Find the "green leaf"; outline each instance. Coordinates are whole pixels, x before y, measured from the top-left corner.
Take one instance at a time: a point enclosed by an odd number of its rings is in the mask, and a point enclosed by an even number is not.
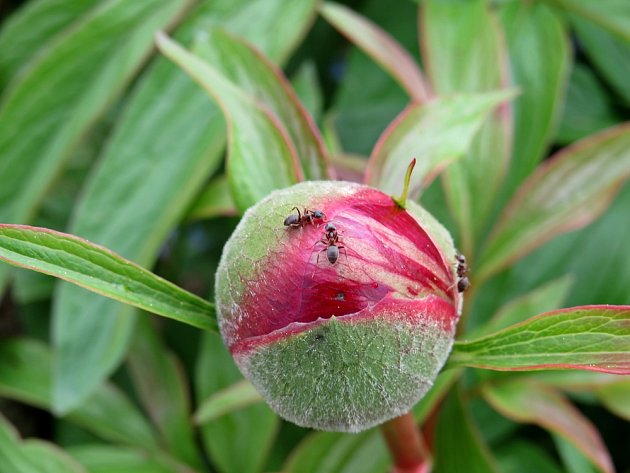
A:
[[[392,76],[415,102],[424,102],[428,99],[427,87],[415,60],[408,53],[395,39],[372,22],[342,5],[330,2],[326,2],[320,9],[322,16],[333,26],[371,57],[392,75]]]
[[[226,414],[263,401],[263,399],[248,380],[241,380],[222,390],[213,394],[202,402],[194,415],[196,424],[202,425]]]
[[[18,225],[10,225],[0,224],[0,259],[14,265],[27,268],[57,277],[68,281],[102,295],[154,313],[186,323],[207,330],[217,330],[217,324],[212,304],[182,289],[135,264],[104,248],[72,235],[41,228]]]
[[[546,284],[509,302],[500,308],[498,312],[484,325],[480,331],[474,333],[475,337],[495,331],[497,331],[523,321],[530,317],[540,313],[559,309],[566,298],[573,282],[573,276],[567,276],[557,279]]]
[[[481,389],[485,399],[496,409],[507,417],[518,422],[531,423],[538,425],[565,438],[573,444],[604,472],[609,473],[614,471],[609,454],[599,434],[593,425],[559,393],[550,388],[534,383],[520,382],[510,382],[494,385],[486,385]]]
[[[165,58],[158,57],[130,94],[129,103],[116,126],[98,166],[81,195],[70,230],[74,233],[102,244],[146,267],[153,264],[166,237],[183,215],[206,180],[219,166],[226,140],[222,114],[209,97],[187,75]],[[112,372],[124,356],[132,333],[134,320],[131,308],[63,283],[54,303],[53,339],[56,348],[55,365],[55,386],[57,410],[78,404]],[[177,39],[190,45],[194,36],[216,24],[247,37],[274,59],[285,58],[302,35],[315,11],[313,1],[287,3],[281,0],[215,0],[202,3],[176,33]],[[275,35],[268,34],[272,27]]]
[[[216,468],[222,473],[254,473],[262,470],[277,433],[279,425],[279,419],[265,403],[259,403],[222,416],[202,426],[201,431],[203,443],[209,453]],[[217,334],[205,333],[203,337],[195,374],[198,399],[205,399],[214,394],[221,392],[242,378],[221,338]]]
[[[438,94],[485,92],[505,88],[507,84],[508,60],[502,34],[494,14],[490,9],[488,0],[472,0],[464,2],[446,2],[438,0],[426,0],[421,7],[421,46],[426,67],[433,88]],[[467,156],[447,169],[443,181],[448,204],[459,228],[462,252],[472,259],[476,243],[493,207],[507,171],[510,156],[512,121],[510,108],[506,103],[493,114],[479,132]]]
[[[607,0],[599,2],[594,2],[590,0],[546,0],[550,3],[559,5],[568,11],[577,14],[611,32],[623,38],[630,40],[630,8],[626,0]]]
[[[409,98],[388,73],[379,67],[372,59],[356,48],[351,48],[344,63],[343,78],[336,91],[329,114],[334,115],[337,131],[344,150],[362,155],[369,155],[383,130],[396,118],[409,103]],[[361,14],[369,18],[383,29],[390,32],[408,51],[417,51],[417,25],[415,21],[418,7],[410,2],[398,2],[395,9],[381,0],[367,0],[361,10]],[[320,44],[318,49],[336,47],[335,43]]]
[[[85,12],[97,5],[100,0],[40,0],[27,2],[18,10],[6,19],[0,30],[0,89],[1,91],[17,72],[24,69],[28,62],[52,41],[55,35],[74,22],[80,19]]]
[[[561,18],[550,8],[542,3],[511,2],[503,5],[500,18],[502,22],[509,54],[513,84],[520,87],[522,94],[513,102],[514,114],[514,143],[510,169],[510,179],[509,186],[510,192],[528,176],[544,156],[560,114],[564,97],[566,93],[571,62],[571,48],[567,31]]]
[[[627,401],[630,399],[630,380],[626,379],[621,379],[616,382],[603,384],[596,388],[595,392],[598,398],[606,408],[616,415],[626,420],[630,421],[630,402]]]
[[[165,27],[187,7],[187,0],[149,0],[141,2],[128,2],[124,0],[108,0],[62,34],[57,35],[53,41],[4,96],[0,108],[0,175],[11,176],[0,188],[0,223],[29,223],[48,188],[83,135],[131,79],[152,49],[152,36],[155,29]],[[0,287],[2,276],[5,270],[0,270]]]
[[[319,180],[328,178],[328,156],[318,130],[309,114],[299,101],[296,94],[280,69],[251,45],[218,29],[214,29],[195,44],[194,53],[222,73],[225,77],[251,97],[260,102],[262,108],[266,106],[276,120],[278,128],[290,136],[285,138],[289,145],[294,147],[306,179]],[[228,110],[228,115],[234,115],[234,123],[239,126],[239,112],[230,113],[231,106],[226,100],[225,105]],[[221,93],[217,88],[214,94],[215,99]],[[221,95],[219,102],[225,99]],[[267,159],[272,159],[271,154]]]
[[[481,435],[466,409],[458,389],[450,393],[442,407],[438,417],[435,435],[435,463],[433,471],[437,473],[476,472],[484,473],[499,472]],[[455,445],[457,450],[456,455],[453,450]]]
[[[615,109],[608,91],[590,68],[578,63],[574,65],[570,78],[569,88],[556,136],[556,142],[563,144],[569,144],[612,126],[620,122],[621,118]]]
[[[390,194],[397,194],[401,192],[406,170],[411,158],[416,157],[417,163],[411,176],[410,194],[417,197],[430,183],[448,164],[461,157],[467,152],[476,133],[491,110],[502,102],[514,96],[514,91],[501,91],[484,94],[461,94],[436,99],[421,105],[413,105],[407,108],[390,126],[383,134],[373,150],[366,172],[366,182]]]
[[[148,422],[133,403],[114,385],[105,382],[88,400],[84,405],[68,413],[64,419],[76,424],[106,440],[135,446],[152,451],[157,450],[157,440]],[[52,407],[51,397],[52,389],[51,372],[51,352],[43,343],[27,339],[16,339],[0,343],[0,395],[12,399],[48,410]]]
[[[54,444],[38,440],[20,440],[17,430],[0,414],[0,472],[7,473],[87,473],[84,468]]]
[[[624,125],[600,133],[564,150],[542,166],[522,185],[504,210],[497,224],[489,237],[477,267],[476,278],[477,283],[484,280],[557,235],[586,225],[602,214],[609,205],[619,187],[630,175],[630,125]]]
[[[191,207],[186,216],[186,221],[192,221],[212,218],[222,216],[236,216],[238,213],[234,201],[230,192],[228,178],[224,175],[220,175],[212,180],[205,188]]]
[[[534,471],[538,473],[563,473],[559,466],[552,460],[545,450],[533,443],[520,440],[501,447],[496,450],[496,457],[502,473],[530,473]],[[523,461],[526,457],[527,461]]]
[[[128,358],[129,370],[134,386],[145,409],[150,416],[157,430],[161,435],[165,447],[172,456],[193,467],[200,468],[201,463],[190,418],[189,394],[184,371],[180,364],[173,354],[169,352],[159,339],[147,316],[139,318]]]
[[[570,15],[570,21],[576,32],[579,41],[591,61],[602,76],[622,99],[625,105],[630,105],[630,85],[626,79],[630,74],[630,38],[622,39],[615,36],[593,23],[574,15]]]
[[[541,314],[528,320],[495,333],[475,340],[456,342],[448,363],[448,367],[465,366],[496,370],[582,369],[620,374],[630,374],[630,306],[580,306]]]
[[[356,434],[346,434],[330,432],[317,432],[306,437],[290,455],[282,470],[287,473],[318,473],[322,472],[331,473],[353,472],[370,473],[385,473],[390,470],[391,460],[388,450],[379,430],[373,429]]]
[[[550,370],[548,371],[539,371],[530,373],[526,378],[530,378],[535,381],[568,393],[573,393],[594,392],[601,387],[616,383],[624,379],[617,375],[593,371],[573,370]]]
[[[318,77],[317,68],[315,64],[311,59],[303,63],[295,74],[291,79],[292,86],[299,101],[310,114],[317,124],[321,120],[323,112],[324,103],[324,99]]]
[[[91,445],[70,446],[66,449],[71,456],[86,468],[89,473],[161,473],[186,472],[190,471],[180,465],[176,465],[172,460],[166,459],[155,453],[149,454],[145,451],[125,447],[97,444]]]
[[[464,371],[460,369],[455,369],[443,371],[439,374],[431,388],[419,402],[413,407],[412,411],[416,424],[423,425],[432,413],[437,411],[441,402],[450,391],[453,386],[461,376]]]
[[[229,139],[229,153],[227,165],[227,172],[237,207],[243,211],[276,189],[290,186],[303,178],[302,172],[295,149],[288,136],[286,131],[271,113],[252,97],[247,94],[209,64],[161,34],[157,38],[157,44],[161,51],[189,74],[213,97],[222,108],[228,123]]]
[[[595,473],[599,471],[579,449],[559,435],[553,435],[553,439],[562,460],[565,466],[567,473]]]

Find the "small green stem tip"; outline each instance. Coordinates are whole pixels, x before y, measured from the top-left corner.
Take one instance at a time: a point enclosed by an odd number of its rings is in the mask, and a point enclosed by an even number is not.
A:
[[[416,158],[413,158],[408,167],[405,176],[403,190],[401,196],[397,198],[392,196],[393,199],[400,208],[405,209],[406,207],[406,203],[408,194],[411,175],[415,166],[416,162]]]

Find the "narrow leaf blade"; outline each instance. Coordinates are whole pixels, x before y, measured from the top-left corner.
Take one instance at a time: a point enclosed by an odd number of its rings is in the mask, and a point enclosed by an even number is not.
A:
[[[0,224],[0,259],[14,265],[27,268],[63,279],[112,299],[207,330],[217,331],[217,324],[212,304],[184,290],[104,248],[77,237],[52,230],[20,225]]]
[[[450,393],[440,411],[437,423],[435,438],[435,473],[452,473],[461,471],[485,473],[490,472],[499,472],[481,435],[465,407],[458,389]],[[453,445],[457,445],[457,455],[453,454]]]
[[[417,164],[411,176],[409,195],[417,197],[423,188],[427,187],[440,171],[450,163],[461,157],[468,151],[474,136],[491,110],[502,102],[514,96],[514,91],[508,90],[482,94],[460,94],[436,99],[421,105],[413,105],[407,108],[390,126],[382,135],[375,147],[366,170],[366,183],[378,187],[385,192],[392,194],[400,194],[407,166],[412,157],[417,157]]]
[[[448,366],[468,366],[496,370],[582,369],[619,374],[630,374],[630,306],[581,306],[545,313],[531,318],[526,321],[495,333],[475,340],[456,342]]]
[[[140,399],[146,411],[152,419],[156,429],[160,433],[167,451],[174,457],[193,468],[201,468],[201,463],[190,419],[189,393],[183,368],[175,357],[164,345],[159,338],[147,316],[139,318],[129,354],[128,361],[129,371]]]
[[[346,36],[392,75],[392,76],[415,102],[425,102],[428,97],[427,87],[418,66],[410,54],[387,33],[371,22],[343,5],[327,2],[322,6],[320,11],[323,17],[334,27]]]
[[[346,472],[379,473],[385,473],[391,470],[391,458],[383,437],[376,428],[356,434],[345,434],[333,432],[316,432],[306,437],[293,451],[288,458],[283,468],[283,472],[290,473]]]
[[[486,245],[478,263],[477,280],[484,280],[557,235],[586,225],[600,215],[607,208],[621,184],[630,176],[630,125],[626,124],[595,135],[564,150],[540,167],[519,189],[503,212]]]
[[[91,396],[86,404],[69,413],[64,419],[75,424],[104,439],[121,444],[132,445],[148,451],[154,451],[158,449],[157,439],[147,420],[128,397],[114,385],[106,383]],[[50,410],[52,405],[52,372],[51,367],[52,353],[44,343],[29,339],[16,339],[0,343],[0,395],[41,408]]]
[[[604,472],[612,473],[614,470],[610,456],[598,432],[588,419],[584,416],[559,393],[546,387],[535,383],[521,382],[511,382],[498,385],[485,385],[482,391],[485,398],[493,407],[507,417],[516,421],[536,424],[566,438],[583,452],[596,465]]]
[[[627,401],[630,399],[630,380],[626,379],[623,379],[616,382],[604,384],[596,389],[595,393],[605,407],[613,413],[622,418],[630,422],[630,402]]]
[[[10,223],[26,223],[30,221],[41,202],[49,185],[58,174],[65,160],[84,134],[132,77],[152,48],[152,31],[165,26],[187,6],[185,1],[149,0],[145,2],[127,2],[119,0],[108,0],[65,34],[57,37],[54,46],[45,51],[3,98],[0,108],[0,175],[12,177],[5,180],[0,188],[0,221]]]
[[[553,4],[559,4],[566,10],[581,16],[590,21],[625,39],[630,40],[630,6],[626,0],[607,0],[604,2],[593,2],[589,0],[546,0]]]
[[[41,204],[47,190],[82,137],[131,78],[150,51],[153,30],[164,27],[185,8],[187,0],[151,0],[140,3],[131,3],[118,0],[108,0],[59,33],[12,83],[0,102],[0,174],[13,176],[0,186],[0,222],[28,224]],[[7,277],[7,267],[0,267],[0,290],[4,287]],[[61,19],[57,27],[68,21]]]
[[[201,426],[201,434],[204,446],[211,455],[214,464],[221,473],[255,473],[262,470],[279,428],[279,419],[265,403],[258,403],[227,414]],[[199,357],[196,368],[196,378],[197,398],[204,399],[231,386],[242,377],[231,356],[218,334],[205,333],[202,339]]]
[[[516,2],[503,5],[501,12],[501,17],[510,59],[513,84],[521,88],[522,94],[514,101],[514,144],[510,169],[509,190],[514,190],[531,172],[543,157],[551,139],[554,126],[559,118],[562,102],[566,92],[571,61],[571,48],[567,31],[562,19],[553,10],[543,3],[531,3]],[[534,56],[531,51],[539,51]]]
[[[16,73],[24,68],[37,53],[41,53],[41,49],[48,46],[56,34],[80,18],[86,12],[97,4],[99,0],[52,0],[44,1],[40,0],[26,3],[3,23],[0,33],[0,91],[14,77]]]
[[[18,431],[0,414],[0,471],[4,472],[19,473],[88,473],[85,469],[56,445],[43,441],[30,439],[26,440],[20,439]]]
[[[192,221],[204,219],[208,219],[220,216],[235,216],[239,214],[229,189],[229,182],[224,174],[213,179],[205,188],[191,207],[186,216],[186,221]]]
[[[219,29],[213,29],[203,39],[196,42],[194,52],[247,94],[268,108],[289,136],[287,139],[294,147],[303,169],[305,178],[311,180],[326,179],[328,175],[328,156],[318,130],[311,117],[297,97],[295,92],[279,67],[274,64],[252,45]],[[241,124],[237,120],[240,115],[230,112],[231,108],[222,94],[219,101],[223,101],[230,115],[234,115],[234,125],[240,128]],[[213,95],[216,98],[220,92],[218,88]]]
[[[573,280],[572,276],[565,276],[550,282],[528,293],[509,302],[500,308],[494,316],[481,328],[480,332],[486,334],[497,331],[523,321],[528,318],[541,313],[559,309],[567,296]],[[480,333],[475,332],[475,337],[479,335]]]
[[[264,401],[263,399],[248,380],[241,380],[226,388],[221,391],[215,393],[203,401],[201,403],[195,415],[195,422],[201,425],[211,421],[223,415],[253,404]]]
[[[630,37],[620,38],[597,25],[576,15],[570,15],[570,21],[575,30],[580,43],[591,61],[605,80],[609,83],[613,90],[619,94],[625,104],[630,106],[630,85],[626,79],[630,74]]]
[[[71,456],[87,469],[89,473],[169,473],[178,472],[187,473],[191,471],[182,465],[178,465],[173,461],[155,453],[149,454],[144,450],[122,447],[118,445],[94,444],[71,446],[66,449]]]
[[[508,84],[508,61],[503,36],[494,13],[486,0],[474,0],[463,2],[445,2],[437,0],[427,0],[422,3],[421,18],[421,46],[427,70],[434,90],[439,94],[485,92],[505,88]],[[461,160],[448,168],[444,176],[444,187],[449,207],[459,226],[462,252],[472,259],[476,244],[486,223],[507,172],[511,151],[512,117],[509,105],[504,104],[492,115],[479,132],[469,153]]]
[[[194,78],[222,107],[228,123],[229,137],[228,177],[231,183],[236,203],[240,210],[246,209],[275,189],[287,187],[302,179],[302,172],[295,149],[285,131],[274,117],[254,100],[214,68],[161,33],[157,38],[157,44],[161,51]]]

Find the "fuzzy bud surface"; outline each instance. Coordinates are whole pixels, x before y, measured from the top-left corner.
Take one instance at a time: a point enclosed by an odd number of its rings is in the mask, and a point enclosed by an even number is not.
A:
[[[391,197],[375,189],[351,182],[304,182],[273,193],[248,210],[225,247],[216,277],[216,301],[222,336],[240,369],[279,415],[299,425],[329,431],[358,432],[405,413],[428,391],[449,354],[461,308],[461,294],[457,291],[456,252],[449,234],[431,215],[416,204],[409,202],[406,210],[398,207]],[[326,215],[322,220],[304,218],[317,209]],[[294,225],[283,224],[291,214]],[[330,222],[336,233],[325,231]],[[298,221],[295,207],[299,208],[302,219]]]

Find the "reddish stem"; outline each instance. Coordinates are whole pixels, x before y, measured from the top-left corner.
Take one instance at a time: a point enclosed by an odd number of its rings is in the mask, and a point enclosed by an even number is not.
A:
[[[430,470],[430,461],[419,432],[411,413],[407,413],[402,416],[393,419],[380,426],[385,439],[394,461],[393,473],[428,473]]]

